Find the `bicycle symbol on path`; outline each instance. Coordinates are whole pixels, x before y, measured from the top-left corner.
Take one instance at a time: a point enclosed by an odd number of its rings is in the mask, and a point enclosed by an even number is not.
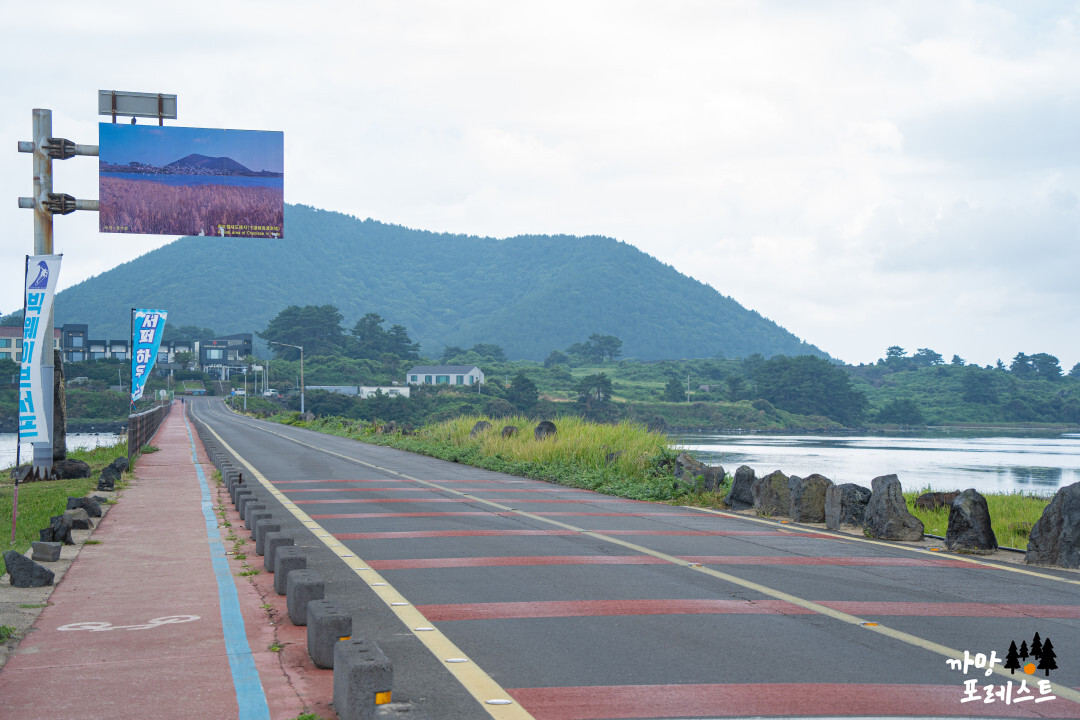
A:
[[[197,615],[176,615],[160,617],[152,619],[143,624],[124,626],[115,626],[107,622],[77,622],[58,627],[57,631],[78,631],[82,630],[94,632],[117,630],[145,630],[165,625],[191,622],[201,618]]]

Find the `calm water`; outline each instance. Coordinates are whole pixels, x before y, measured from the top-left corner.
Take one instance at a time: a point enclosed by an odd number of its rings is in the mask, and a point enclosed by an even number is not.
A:
[[[80,448],[90,449],[104,445],[112,445],[119,441],[123,436],[111,433],[73,433],[67,435],[67,445],[69,450]],[[16,464],[16,447],[17,435],[13,433],[0,433],[0,468],[10,468]],[[32,459],[32,446],[27,443],[23,443],[21,451],[22,455],[21,459],[24,464]]]
[[[850,482],[869,487],[873,477],[895,473],[906,491],[928,487],[944,491],[973,488],[982,492],[1006,492],[1019,491],[1049,495],[1061,487],[1080,481],[1080,433],[1060,433],[1035,436],[958,436],[951,434],[918,437],[906,436],[817,436],[696,434],[679,436],[676,440],[680,447],[690,450],[703,462],[723,465],[729,473],[744,464],[753,468],[759,476],[778,469],[789,475],[806,476],[817,472],[838,484]]]
[[[210,184],[255,187],[283,188],[283,178],[239,176],[187,175],[170,174],[116,173],[104,173],[102,177],[117,178],[158,183],[177,186],[202,185]]]

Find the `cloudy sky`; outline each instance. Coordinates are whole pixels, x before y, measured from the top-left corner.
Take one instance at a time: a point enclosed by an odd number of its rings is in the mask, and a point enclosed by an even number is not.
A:
[[[890,345],[925,348],[985,365],[1024,352],[1057,354],[1066,370],[1080,360],[1080,2],[871,2],[751,1],[343,2],[53,2],[1,1],[0,9],[0,268],[0,313],[19,308],[22,257],[33,250],[31,211],[17,209],[16,197],[31,194],[31,157],[16,152],[16,142],[31,137],[31,109],[52,108],[55,136],[96,145],[98,89],[176,93],[180,125],[285,131],[286,200],[422,229],[504,237],[519,234],[601,234],[625,241],[743,303],[846,362],[873,362]],[[175,239],[168,237],[98,234],[95,212],[55,218],[57,251],[65,253],[61,289]],[[97,198],[96,159],[77,158],[55,163],[55,191]]]

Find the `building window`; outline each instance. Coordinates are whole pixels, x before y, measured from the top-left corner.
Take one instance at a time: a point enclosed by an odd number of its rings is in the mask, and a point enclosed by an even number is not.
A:
[[[70,339],[71,343],[71,347],[75,347],[80,348],[84,346],[84,338],[81,336],[71,336]]]
[[[0,359],[10,359],[11,357],[11,353],[9,352],[0,352]]]
[[[0,348],[9,348],[12,346],[12,342],[10,338],[0,339]]]
[[[206,351],[206,358],[209,360],[222,360],[225,356],[225,350],[221,348],[208,348]]]
[[[470,375],[468,378],[468,384],[470,385],[474,383],[476,381],[475,380],[474,376]]]
[[[449,384],[450,380],[450,375],[437,375],[435,378],[435,384]]]
[[[425,384],[432,384],[432,376],[430,375],[426,375],[425,378]]]
[[[72,351],[71,354],[71,362],[82,362],[84,359],[84,353],[80,351]]]
[[[456,384],[459,385],[463,385],[464,383],[464,376],[462,375],[457,375],[456,378]]]
[[[418,376],[416,375],[411,375],[411,382],[415,383],[418,382]]]

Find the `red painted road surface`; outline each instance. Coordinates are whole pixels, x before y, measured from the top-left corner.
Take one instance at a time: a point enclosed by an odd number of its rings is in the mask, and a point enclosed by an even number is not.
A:
[[[0,673],[0,718],[15,720],[42,718],[222,719],[238,717],[238,705],[223,636],[218,587],[212,567],[200,489],[181,408],[177,405],[152,442],[160,451],[138,458],[134,480],[91,536],[96,543],[84,547],[51,596],[50,602]],[[285,601],[273,593],[272,576],[257,576],[257,584],[234,574],[240,570],[239,561],[230,561],[248,639],[273,718],[294,718],[309,708],[327,718],[336,717],[327,704],[332,696],[332,671],[315,669],[306,655],[306,632],[287,623],[271,625],[273,618],[262,606],[265,593],[279,618]],[[214,471],[194,436],[213,497],[218,489],[209,478]],[[275,640],[286,647],[280,654],[267,650]]]

